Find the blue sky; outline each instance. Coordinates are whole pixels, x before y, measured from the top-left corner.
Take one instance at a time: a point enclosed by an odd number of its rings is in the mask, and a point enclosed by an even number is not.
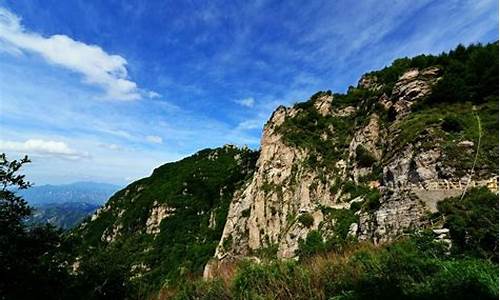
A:
[[[90,180],[123,184],[150,174],[153,168],[166,162],[176,160],[206,147],[216,147],[228,143],[258,148],[262,127],[276,106],[306,99],[318,90],[345,91],[349,85],[354,85],[363,73],[383,67],[398,57],[446,51],[460,43],[489,42],[498,40],[498,1],[380,1],[142,1],[72,1],[0,0],[0,149],[12,158],[27,153],[34,160],[27,170],[28,177],[37,184]]]

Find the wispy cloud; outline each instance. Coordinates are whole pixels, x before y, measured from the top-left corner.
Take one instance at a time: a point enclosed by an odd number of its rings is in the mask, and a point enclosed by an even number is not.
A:
[[[261,120],[257,119],[253,119],[251,120],[247,120],[239,123],[237,127],[237,129],[242,130],[247,130],[261,128],[262,124]]]
[[[20,18],[8,10],[0,7],[0,39],[5,46],[9,54],[16,50],[21,51],[28,51],[36,53],[42,56],[49,62],[63,67],[76,72],[82,74],[86,83],[101,86],[106,92],[106,97],[119,100],[136,100],[141,98],[137,84],[129,79],[126,67],[127,63],[126,59],[119,55],[110,55],[97,45],[89,45],[82,42],[76,41],[65,35],[53,35],[49,37],[44,37],[37,33],[28,31],[22,26]]]
[[[251,108],[252,107],[255,105],[255,99],[252,97],[248,97],[243,99],[235,100],[236,103],[243,106]]]
[[[147,94],[148,97],[152,99],[159,98],[161,98],[161,95],[159,93],[152,91],[148,91]]]
[[[148,135],[147,137],[146,135],[146,140],[151,143],[157,144],[161,144],[163,141],[162,137],[154,135]]]
[[[36,139],[29,139],[23,142],[11,141],[0,141],[0,151],[11,151],[19,153],[25,155],[36,155],[57,157],[66,159],[75,160],[89,157],[89,153],[81,152],[77,151],[69,147],[66,143],[59,141],[46,140]]]

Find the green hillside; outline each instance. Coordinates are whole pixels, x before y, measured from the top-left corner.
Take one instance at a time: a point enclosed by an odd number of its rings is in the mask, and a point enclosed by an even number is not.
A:
[[[115,194],[107,203],[104,210],[92,221],[88,220],[70,235],[77,245],[83,276],[97,285],[108,276],[115,276],[119,282],[110,282],[103,290],[118,288],[114,293],[136,293],[143,296],[152,289],[158,289],[163,284],[170,282],[174,283],[182,276],[199,276],[205,264],[213,255],[225,224],[228,207],[234,192],[252,173],[258,153],[247,149],[240,149],[230,146],[214,149],[206,149],[180,161],[166,164],[154,170],[151,176],[135,182]],[[174,212],[169,216],[164,218],[159,225],[159,232],[155,235],[146,232],[146,225],[151,209],[155,206],[164,205]],[[103,240],[103,234],[119,227],[117,237],[109,242]],[[89,276],[85,273],[92,273],[94,277]]]

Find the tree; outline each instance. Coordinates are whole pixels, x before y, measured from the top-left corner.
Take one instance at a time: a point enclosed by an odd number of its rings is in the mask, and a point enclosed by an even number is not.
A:
[[[26,156],[20,160],[8,161],[5,154],[0,154],[0,273],[0,299],[64,299],[65,287],[69,281],[69,275],[66,270],[58,248],[61,241],[59,232],[49,225],[31,228],[27,228],[24,221],[32,212],[26,201],[16,194],[17,190],[28,188],[32,184],[25,180],[25,176],[18,173],[23,166],[31,161]]]

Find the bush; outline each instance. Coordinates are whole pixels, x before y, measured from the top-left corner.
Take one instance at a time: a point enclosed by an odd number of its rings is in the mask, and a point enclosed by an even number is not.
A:
[[[221,280],[216,280],[208,281],[200,280],[202,281],[186,282],[177,293],[173,299],[179,300],[190,299],[220,300],[227,300],[232,299],[230,294],[224,284]]]
[[[243,261],[239,266],[235,276],[224,283],[219,280],[204,282],[187,283],[176,299],[358,299],[448,299],[452,300],[469,299],[498,299],[498,266],[487,260],[466,258],[451,258],[435,251],[437,244],[430,241],[430,235],[424,234],[379,247],[367,244],[358,244],[340,253],[326,253],[320,250],[319,254],[299,262],[291,260],[262,263]],[[312,230],[304,243],[321,248],[320,236]]]
[[[242,217],[249,217],[251,212],[251,210],[249,207],[248,209],[244,209],[241,213]]]
[[[455,133],[459,132],[463,130],[462,121],[461,123],[460,119],[455,116],[448,116],[446,117],[445,117],[441,126],[442,129],[447,132],[451,132]]]
[[[466,259],[460,260],[451,260],[435,258],[425,255],[417,246],[414,240],[404,240],[382,248],[364,249],[356,252],[347,263],[330,269],[337,274],[326,274],[322,276],[335,276],[336,280],[326,284],[325,296],[337,299],[496,299],[498,295],[498,277],[496,266],[487,261]]]
[[[377,161],[375,157],[364,147],[362,145],[358,145],[356,149],[356,159],[360,167],[370,167]]]
[[[381,205],[380,200],[380,193],[378,190],[374,189],[373,188],[366,196],[366,206],[367,210],[373,211],[378,209],[380,206]]]
[[[298,220],[303,226],[307,227],[311,227],[314,223],[314,218],[311,214],[307,213],[303,213],[305,214],[301,214],[298,218]]]
[[[318,298],[315,292],[311,288],[311,277],[306,268],[294,261],[285,261],[281,262],[275,262],[268,264],[257,264],[249,262],[243,263],[232,283],[232,292],[235,299],[314,299]]]
[[[312,256],[313,254],[324,253],[327,249],[326,245],[321,234],[316,230],[312,230],[314,231],[309,232],[305,240],[303,239],[299,240],[299,246],[296,253],[301,259]]]
[[[480,258],[486,258],[494,261],[498,261],[498,241],[499,237],[498,218],[498,196],[492,193],[486,188],[472,188],[461,201],[459,197],[455,198],[450,198],[438,204],[438,209],[446,218],[445,227],[450,229],[450,233],[453,243],[453,249],[455,253],[464,254]]]

